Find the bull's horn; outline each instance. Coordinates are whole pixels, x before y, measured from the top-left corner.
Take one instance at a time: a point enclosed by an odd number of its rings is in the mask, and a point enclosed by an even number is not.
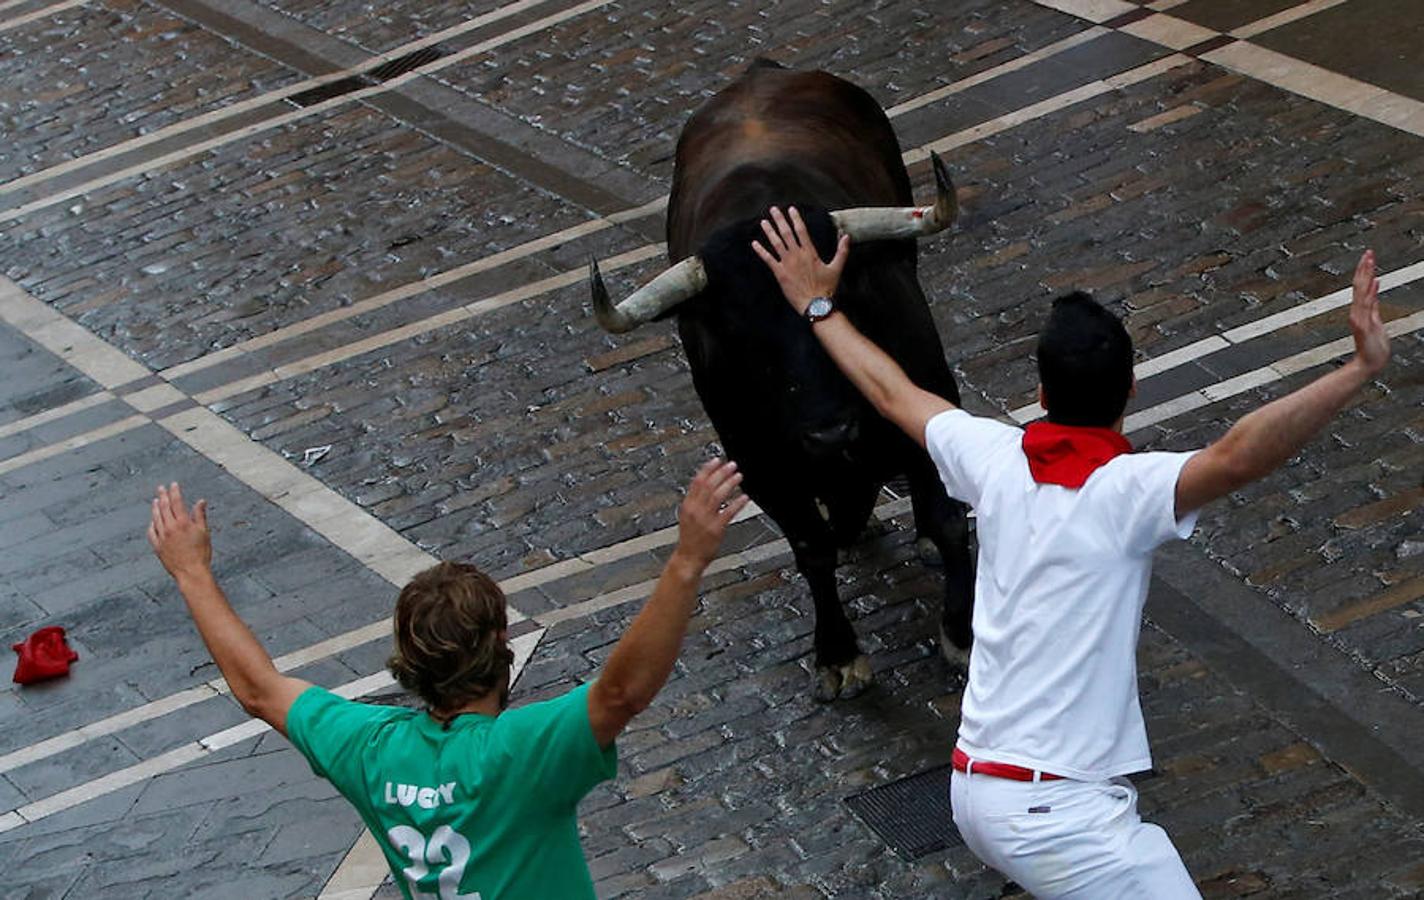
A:
[[[591,259],[589,277],[595,315],[602,328],[610,333],[623,333],[631,330],[695,296],[705,288],[707,281],[706,272],[699,258],[691,256],[667,269],[649,283],[615,306],[611,301],[595,260]]]
[[[946,166],[936,152],[931,152],[930,156],[936,180],[937,198],[933,207],[873,207],[838,210],[831,213],[839,232],[850,236],[853,241],[917,238],[932,235],[949,227],[955,221],[958,211],[956,192]]]

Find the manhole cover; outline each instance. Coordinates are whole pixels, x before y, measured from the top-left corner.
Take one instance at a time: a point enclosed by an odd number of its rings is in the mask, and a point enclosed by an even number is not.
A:
[[[943,765],[857,794],[846,799],[847,806],[899,856],[906,861],[913,861],[934,852],[963,844],[962,839],[953,823],[948,788],[951,766]]]

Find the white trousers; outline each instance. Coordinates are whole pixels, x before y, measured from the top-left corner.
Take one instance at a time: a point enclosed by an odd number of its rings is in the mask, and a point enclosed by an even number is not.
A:
[[[968,847],[985,863],[1013,880],[1038,899],[1067,898],[1074,900],[1104,900],[1122,898],[1162,900],[1199,900],[1200,895],[1165,830],[1142,821],[1137,812],[1137,790],[1125,777],[1097,783],[1071,780],[1024,782],[953,771],[949,790],[954,820]]]

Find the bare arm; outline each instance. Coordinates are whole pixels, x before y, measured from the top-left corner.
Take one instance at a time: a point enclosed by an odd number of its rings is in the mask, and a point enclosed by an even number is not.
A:
[[[837,314],[810,325],[833,360],[878,412],[923,446],[927,422],[942,411],[955,408],[949,401],[917,386],[894,359],[856,329],[846,316]],[[768,265],[793,308],[802,316],[814,297],[833,297],[849,252],[849,237],[842,235],[831,263],[823,263],[810,239],[798,210],[791,206],[788,219],[778,207],[771,210],[772,221],[762,220],[767,246],[754,241],[751,248]]]
[[[688,622],[695,608],[702,574],[716,554],[728,525],[749,500],[745,495],[732,496],[742,477],[735,464],[714,459],[705,464],[694,478],[679,512],[679,540],[657,583],[654,592],[615,647],[599,677],[588,692],[589,719],[596,739],[601,747],[610,746],[632,718],[648,706],[665,683],[675,663]]]
[[[185,505],[177,482],[167,488],[158,487],[147,537],[159,559],[175,580],[185,600],[197,628],[217,666],[245,711],[263,720],[285,736],[287,711],[310,683],[283,675],[277,670],[265,649],[232,609],[211,571],[211,541],[206,519],[206,501],[199,499],[190,512]]]
[[[1379,313],[1374,251],[1365,251],[1357,267],[1349,322],[1355,341],[1355,355],[1344,366],[1326,374],[1302,388],[1242,417],[1223,438],[1192,457],[1183,468],[1176,487],[1175,508],[1178,518],[1273,471],[1302,449],[1343,407],[1359,389],[1381,371],[1390,357],[1389,339]]]

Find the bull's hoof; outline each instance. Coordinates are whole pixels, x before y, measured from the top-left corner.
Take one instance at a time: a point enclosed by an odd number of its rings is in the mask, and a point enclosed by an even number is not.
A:
[[[967,671],[969,660],[969,649],[957,647],[949,637],[942,622],[939,629],[939,642],[941,654],[946,663],[955,668]]]
[[[828,703],[836,699],[851,699],[861,694],[874,683],[873,673],[868,657],[860,654],[850,663],[839,666],[823,666],[817,668],[813,693],[814,699],[822,703]]]
[[[921,563],[929,567],[938,568],[943,568],[943,558],[934,542],[928,538],[922,537],[916,540],[915,547]]]

